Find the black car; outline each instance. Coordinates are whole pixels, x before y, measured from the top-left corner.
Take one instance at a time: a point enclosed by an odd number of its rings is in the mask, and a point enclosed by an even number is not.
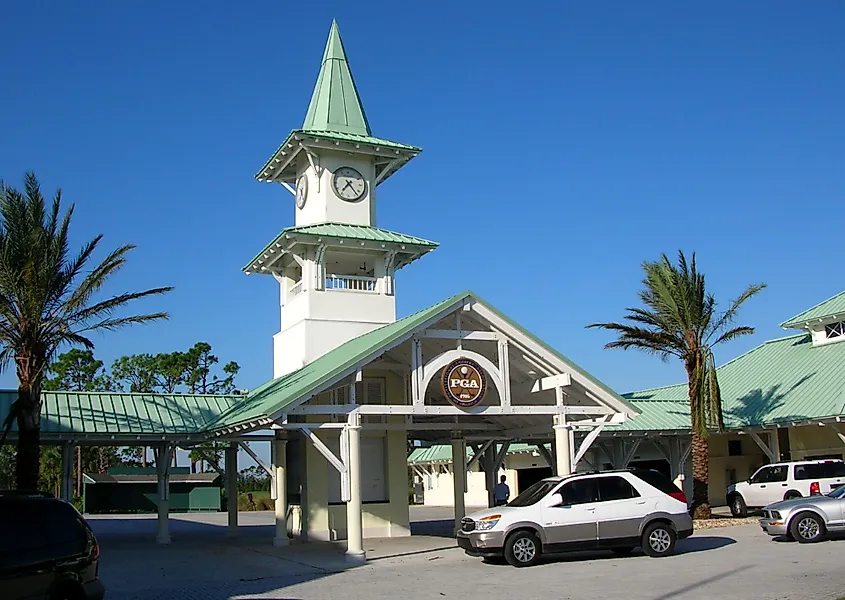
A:
[[[99,546],[90,526],[72,505],[46,495],[0,492],[0,595],[3,600],[102,600],[106,590],[98,578]]]

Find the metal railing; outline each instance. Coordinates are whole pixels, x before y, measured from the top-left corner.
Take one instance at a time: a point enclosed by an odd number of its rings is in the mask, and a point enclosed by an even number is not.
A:
[[[325,289],[328,290],[375,292],[376,288],[377,279],[373,277],[327,274],[325,284]]]

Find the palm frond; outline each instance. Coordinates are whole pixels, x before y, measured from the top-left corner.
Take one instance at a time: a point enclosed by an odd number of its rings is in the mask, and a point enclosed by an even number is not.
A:
[[[767,287],[765,283],[751,285],[732,301],[731,305],[713,324],[708,333],[708,338],[719,333],[725,328],[732,323],[743,303]]]
[[[731,329],[725,332],[710,345],[712,347],[720,344],[724,342],[727,342],[745,335],[750,335],[754,333],[755,329],[749,326],[742,326]]]

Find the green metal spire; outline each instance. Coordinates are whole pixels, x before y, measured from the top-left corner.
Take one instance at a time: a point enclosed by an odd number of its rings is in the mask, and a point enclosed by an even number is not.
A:
[[[303,126],[303,130],[349,133],[364,136],[371,136],[370,128],[359,97],[343,46],[336,21],[333,20],[323,57],[320,71]]]

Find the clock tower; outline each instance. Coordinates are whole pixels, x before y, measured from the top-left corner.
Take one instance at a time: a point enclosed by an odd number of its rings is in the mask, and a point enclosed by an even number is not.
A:
[[[434,242],[376,227],[376,188],[418,154],[422,149],[372,136],[336,23],[332,23],[317,80],[302,128],[293,130],[255,177],[260,181],[280,184],[293,196],[294,226],[286,228],[243,269],[248,274],[271,274],[280,284],[281,329],[274,337],[274,378],[296,370],[347,341],[395,320],[395,272],[437,247]]]

